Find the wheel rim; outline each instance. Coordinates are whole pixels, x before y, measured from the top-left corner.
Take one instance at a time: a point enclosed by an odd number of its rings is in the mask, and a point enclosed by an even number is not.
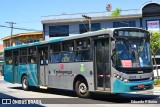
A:
[[[26,89],[28,85],[28,82],[26,78],[24,79],[23,80],[23,88]]]
[[[83,94],[85,94],[87,91],[87,85],[86,87],[85,83],[80,83],[79,88],[79,92]]]

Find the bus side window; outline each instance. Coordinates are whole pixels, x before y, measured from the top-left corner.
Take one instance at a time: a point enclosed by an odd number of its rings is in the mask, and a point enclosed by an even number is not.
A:
[[[62,50],[61,55],[62,53],[62,57],[61,61],[64,62],[73,62],[74,60],[75,55],[74,52],[74,42],[65,42],[63,43],[62,44],[62,48],[63,46]]]
[[[27,54],[27,48],[23,49],[20,49],[20,64],[24,64],[28,63]]]
[[[51,62],[54,63],[60,62],[60,54],[58,53],[51,53]]]
[[[60,43],[55,43],[51,45],[50,50],[50,62],[55,63],[61,62],[60,61]]]
[[[12,51],[11,50],[7,50],[6,52],[5,50],[5,63],[8,65],[12,64]]]
[[[75,58],[75,61],[89,61],[90,59],[90,41],[88,38],[87,40],[83,40],[79,41],[76,42],[77,46]]]
[[[36,56],[37,58],[36,51],[36,47],[29,47],[28,50],[28,63],[35,64],[36,62]]]

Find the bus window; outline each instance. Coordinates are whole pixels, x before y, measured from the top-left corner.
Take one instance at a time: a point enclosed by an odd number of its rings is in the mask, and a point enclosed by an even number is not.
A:
[[[28,56],[28,63],[30,63],[35,64],[36,62],[36,56]]]
[[[74,60],[74,55],[75,57],[74,52],[74,42],[67,42],[62,44],[63,48],[62,52],[61,53],[62,57],[61,61],[64,62],[73,62]]]
[[[27,55],[27,48],[25,49],[21,49],[20,51],[21,55]]]
[[[89,61],[90,59],[90,43],[89,38],[88,40],[84,40],[78,41],[76,42],[77,46],[75,58],[75,61]]]
[[[61,62],[60,61],[60,44],[58,43],[54,43],[56,44],[51,45],[50,50],[50,62],[55,63]]]
[[[20,49],[20,63],[22,64],[26,64],[27,62],[27,48],[23,49]]]
[[[37,62],[36,59],[36,47],[31,47],[29,48],[28,49],[28,63],[35,64]]]
[[[12,64],[12,51],[11,50],[7,50],[6,52],[5,50],[5,60],[6,64]]]
[[[62,43],[63,49],[62,47],[62,51],[73,51],[74,49],[74,42],[66,42]]]

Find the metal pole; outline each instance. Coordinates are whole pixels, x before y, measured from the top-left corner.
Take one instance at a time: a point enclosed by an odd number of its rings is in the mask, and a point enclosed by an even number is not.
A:
[[[91,19],[89,17],[89,31],[91,31]]]
[[[82,17],[83,17],[89,21],[89,31],[91,31],[91,20],[92,18],[86,15],[82,15]]]
[[[13,27],[13,21],[11,24],[11,33],[10,42],[10,46],[12,46],[12,39]]]
[[[10,46],[12,46],[12,40],[13,28],[13,24],[17,24],[12,22],[7,22],[5,23],[9,23],[11,27],[11,31],[10,42]]]

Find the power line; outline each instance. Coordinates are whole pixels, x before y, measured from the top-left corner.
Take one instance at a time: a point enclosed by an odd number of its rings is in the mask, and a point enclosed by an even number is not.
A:
[[[13,27],[13,29],[23,30],[28,31],[43,31],[41,30],[31,29],[21,28]],[[1,27],[8,28],[12,28],[12,27],[1,25],[0,26]]]

